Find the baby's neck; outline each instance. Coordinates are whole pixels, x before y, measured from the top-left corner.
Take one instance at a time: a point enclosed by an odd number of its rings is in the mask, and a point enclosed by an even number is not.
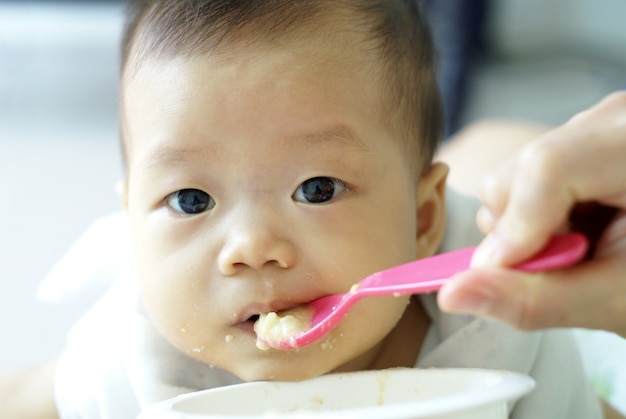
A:
[[[346,364],[333,372],[340,372],[360,370],[375,370],[399,367],[414,367],[427,331],[430,324],[429,318],[416,297],[412,297],[402,316],[394,328],[378,345],[356,360]]]
[[[430,323],[429,317],[424,310],[418,298],[412,297],[409,304],[395,327],[383,341],[377,356],[369,369],[381,369],[397,367],[414,367]]]

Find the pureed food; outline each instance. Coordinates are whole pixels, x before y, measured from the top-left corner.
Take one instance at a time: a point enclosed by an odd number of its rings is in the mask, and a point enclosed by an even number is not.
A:
[[[290,341],[291,338],[307,330],[311,327],[312,319],[312,310],[307,307],[299,307],[284,312],[281,316],[275,312],[261,313],[259,318],[254,325],[254,329],[257,335],[256,346],[262,350],[267,350],[271,347],[280,347],[280,342]]]

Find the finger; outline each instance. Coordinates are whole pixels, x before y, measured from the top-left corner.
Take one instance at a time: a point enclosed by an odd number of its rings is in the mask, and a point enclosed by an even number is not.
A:
[[[471,270],[457,276],[440,290],[438,297],[439,305],[443,311],[468,313],[477,315],[497,318],[517,328],[528,330],[556,327],[585,327],[611,330],[626,336],[626,267],[622,257],[602,258],[571,269],[557,272],[540,274],[526,274],[511,270],[494,269],[484,270]]]
[[[476,223],[480,231],[485,235],[489,234],[492,230],[496,223],[497,219],[490,210],[486,207],[482,205],[477,212],[476,217]]]
[[[515,178],[516,173],[517,155],[507,159],[493,170],[486,174],[481,181],[479,195],[480,199],[483,204],[495,218],[499,218],[504,212],[507,205],[512,184]]]
[[[492,264],[509,265],[524,259],[535,253],[544,246],[548,238],[566,219],[570,209],[575,201],[568,187],[569,165],[575,165],[579,157],[576,153],[567,160],[561,156],[560,144],[555,144],[549,139],[544,139],[525,149],[519,158],[516,175],[512,182],[506,209],[493,230],[489,259]]]
[[[506,162],[495,171],[485,177],[481,191],[481,199],[495,221],[491,226],[489,220],[484,225],[480,225],[483,232],[487,229],[490,234],[479,247],[473,258],[473,266],[485,267],[494,266],[507,266],[527,258],[543,247],[551,234],[564,222],[573,200],[564,188],[564,179],[568,175],[566,163],[560,156],[561,136],[548,132],[523,149],[517,156],[515,160]],[[575,153],[573,158],[578,159],[579,155]]]
[[[623,168],[623,157],[626,153],[626,131],[622,137],[616,139],[616,133],[611,130],[592,135],[580,130],[573,132],[570,128],[551,132],[523,152],[518,161],[515,178],[512,182],[506,209],[493,230],[492,245],[487,258],[482,255],[482,261],[489,260],[491,264],[510,265],[526,258],[540,249],[555,230],[564,223],[571,208],[578,202],[594,200],[611,205],[623,205],[622,197],[626,192],[626,172]]]
[[[482,197],[487,207],[498,220],[489,240],[480,246],[475,258],[475,266],[509,265],[524,259],[540,249],[558,226],[563,224],[569,211],[577,202],[592,200],[608,205],[626,209],[626,172],[623,168],[623,157],[626,153],[626,93],[617,93],[609,96],[590,109],[575,116],[566,124],[543,135],[522,150],[514,167],[513,177],[504,171],[494,172],[495,180],[487,180]]]
[[[611,124],[615,123],[616,118],[624,117],[624,112],[626,109],[626,91],[623,90],[614,92],[606,96],[593,106],[574,115],[567,123],[569,125],[577,125],[584,126],[589,125],[590,122],[594,124],[597,123]]]

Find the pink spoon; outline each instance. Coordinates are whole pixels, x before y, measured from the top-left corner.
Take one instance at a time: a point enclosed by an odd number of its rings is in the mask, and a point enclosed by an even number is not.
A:
[[[437,291],[450,277],[469,268],[472,256],[476,248],[471,247],[414,261],[375,273],[363,279],[349,292],[321,297],[307,304],[313,311],[310,329],[284,340],[277,342],[271,342],[259,337],[265,344],[276,349],[288,350],[309,345],[322,338],[338,325],[355,303],[364,297],[415,294]],[[585,256],[588,246],[586,237],[576,232],[553,237],[539,253],[514,267],[515,269],[527,272],[534,272],[554,270],[574,265]]]

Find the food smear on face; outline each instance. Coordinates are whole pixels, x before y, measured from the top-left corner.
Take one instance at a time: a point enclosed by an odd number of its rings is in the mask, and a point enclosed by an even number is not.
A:
[[[287,341],[310,328],[312,323],[312,309],[305,307],[298,307],[287,311],[279,315],[275,312],[261,313],[259,318],[254,325],[254,330],[257,334],[256,347],[262,350],[268,350],[270,347],[279,348],[281,343]]]

